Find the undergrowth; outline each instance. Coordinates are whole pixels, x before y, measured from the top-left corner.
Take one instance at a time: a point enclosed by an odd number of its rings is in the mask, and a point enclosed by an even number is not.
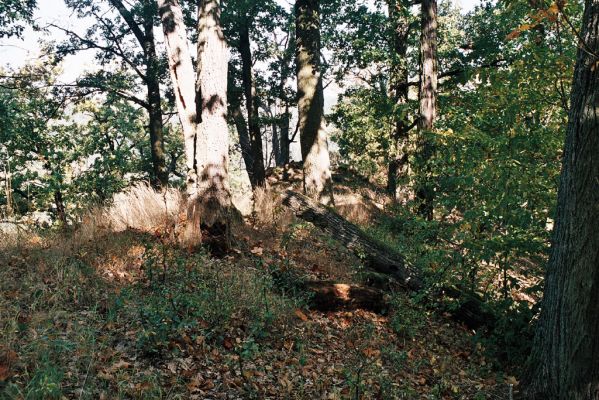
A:
[[[142,234],[126,232],[99,237],[80,247],[56,245],[54,234],[43,235],[33,234],[17,248],[6,249],[0,256],[3,267],[0,276],[0,398],[14,399],[109,398],[159,398],[166,394],[160,389],[166,384],[150,366],[176,356],[182,345],[199,341],[221,345],[228,332],[235,328],[243,334],[239,349],[246,358],[273,332],[284,328],[296,308],[302,306],[301,302],[273,289],[274,281],[268,271],[258,269],[256,265],[239,266],[227,260],[212,260],[203,252],[191,254]],[[138,361],[122,361],[126,355]],[[131,369],[140,371],[131,375]],[[128,270],[119,272],[124,265]],[[125,375],[133,378],[127,382]]]

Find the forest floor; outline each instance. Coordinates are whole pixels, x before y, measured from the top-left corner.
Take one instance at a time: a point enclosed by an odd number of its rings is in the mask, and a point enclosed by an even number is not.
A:
[[[475,341],[476,332],[452,320],[448,314],[424,307],[403,291],[390,291],[386,296],[387,306],[380,314],[360,309],[323,312],[308,309],[309,294],[302,290],[302,281],[315,280],[363,284],[365,272],[359,259],[311,225],[296,219],[280,207],[277,192],[288,185],[278,180],[274,174],[271,178],[272,189],[261,194],[256,204],[259,211],[234,230],[230,252],[220,257],[212,257],[204,250],[190,252],[171,243],[172,232],[161,228],[115,232],[98,228],[91,237],[75,232],[20,233],[16,238],[0,240],[0,399],[132,399],[509,399],[509,385],[517,385],[516,379],[489,359],[483,346]],[[337,209],[348,219],[365,225],[384,210],[384,195],[347,173],[337,184]]]

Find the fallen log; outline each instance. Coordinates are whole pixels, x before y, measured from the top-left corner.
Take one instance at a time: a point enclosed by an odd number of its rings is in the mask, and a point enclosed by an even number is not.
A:
[[[363,260],[366,267],[393,277],[402,285],[413,290],[417,290],[423,288],[423,282],[417,270],[407,264],[402,256],[386,246],[375,241],[363,232],[359,227],[345,219],[335,212],[298,193],[289,190],[284,194],[283,204],[291,209],[297,217],[312,223],[330,235]]]
[[[368,310],[379,313],[386,308],[386,304],[383,291],[373,288],[360,285],[339,283],[323,281],[313,281],[305,283],[305,289],[311,294],[310,303],[310,308],[322,311],[332,311],[361,309]]]
[[[338,241],[362,260],[367,267],[377,272],[391,276],[401,285],[411,290],[417,291],[425,288],[424,279],[420,271],[409,265],[402,256],[395,251],[365,234],[359,227],[345,219],[334,211],[319,204],[304,195],[288,190],[283,196],[283,204],[291,209],[297,217],[312,223]],[[432,292],[435,296],[446,296],[458,300],[459,306],[450,311],[454,319],[464,323],[471,328],[476,329],[484,326],[490,327],[495,324],[496,318],[489,310],[482,298],[473,292],[452,287],[444,287],[439,290]]]

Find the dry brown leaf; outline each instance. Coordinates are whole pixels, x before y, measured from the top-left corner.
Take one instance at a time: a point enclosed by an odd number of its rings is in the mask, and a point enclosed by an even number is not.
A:
[[[309,320],[308,316],[299,309],[296,309],[295,311],[295,315],[303,321],[305,322]]]

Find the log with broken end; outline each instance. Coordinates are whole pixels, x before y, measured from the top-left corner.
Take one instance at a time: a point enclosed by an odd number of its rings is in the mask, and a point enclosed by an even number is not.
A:
[[[379,313],[386,308],[386,304],[383,291],[373,288],[360,285],[321,281],[305,282],[305,289],[312,294],[310,301],[310,308],[322,311],[327,311],[350,310],[361,309],[368,310]]]
[[[297,217],[312,223],[330,235],[363,260],[364,264],[375,271],[393,276],[399,283],[414,291],[423,288],[423,282],[417,270],[407,264],[402,256],[382,244],[376,242],[362,231],[359,227],[345,219],[334,211],[319,204],[304,195],[289,190],[284,193],[283,204],[293,210]]]
[[[420,271],[409,265],[402,256],[390,248],[378,242],[363,232],[359,227],[345,219],[333,210],[321,205],[301,194],[288,190],[283,195],[283,204],[291,209],[297,217],[312,223],[343,245],[349,250],[362,259],[366,267],[383,274],[389,275],[403,286],[411,290],[417,291],[425,288],[423,276]],[[444,287],[431,293],[435,296],[445,296],[458,300],[459,304],[457,308],[448,310],[455,319],[474,329],[485,326],[490,327],[496,323],[496,317],[489,310],[482,298],[473,292],[453,287]],[[321,294],[323,300],[338,302],[336,293],[333,289],[328,295]]]

